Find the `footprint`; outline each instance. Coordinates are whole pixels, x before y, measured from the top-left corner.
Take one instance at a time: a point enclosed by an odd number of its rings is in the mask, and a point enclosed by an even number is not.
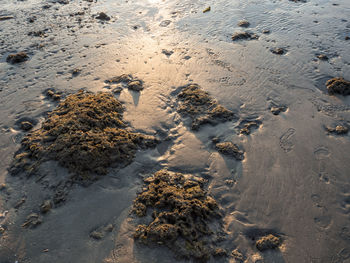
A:
[[[332,219],[330,215],[322,215],[314,218],[314,223],[315,221],[316,226],[322,229],[326,229],[331,225],[332,221]]]
[[[280,138],[280,146],[285,152],[289,152],[293,149],[294,145],[294,144],[291,140],[294,135],[296,130],[293,128],[289,128]]]
[[[316,194],[312,194],[311,196],[311,200],[314,202],[315,206],[321,208],[323,207],[321,203],[322,201],[321,197],[319,196],[321,195]]]
[[[326,160],[328,157],[329,159],[330,153],[327,147],[324,147],[322,146],[318,148],[314,151],[315,158],[318,160]]]
[[[332,261],[330,262],[335,263],[349,262],[346,260],[350,258],[350,249],[346,248],[344,248],[340,250],[337,254],[332,257]]]
[[[321,146],[314,151],[315,158],[318,162],[318,168],[317,172],[320,180],[326,183],[327,184],[329,184],[331,180],[335,181],[335,177],[327,172],[327,166],[329,157],[331,153],[330,152],[327,147]]]
[[[346,226],[345,227],[341,227],[343,228],[341,229],[339,234],[341,238],[345,240],[350,241],[350,228]]]
[[[340,204],[341,206],[342,211],[343,209],[344,214],[350,214],[350,193],[349,195],[345,195],[345,197]]]
[[[322,205],[322,199],[320,195],[316,194],[312,194],[311,196],[311,200],[312,200],[315,206],[315,207],[319,209],[320,216],[316,216],[314,217],[314,221],[317,227],[322,229],[326,229],[332,222],[332,218],[328,213],[328,209]]]

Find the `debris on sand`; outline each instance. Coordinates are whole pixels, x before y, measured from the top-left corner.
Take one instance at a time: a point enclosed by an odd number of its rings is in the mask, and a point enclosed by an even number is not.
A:
[[[174,52],[175,51],[163,49],[162,52],[162,53],[168,57],[170,57]]]
[[[22,52],[18,52],[20,53],[12,54],[8,55],[8,57],[6,59],[7,62],[11,64],[15,64],[23,62],[29,59],[28,55],[26,54],[28,53]]]
[[[265,29],[261,32],[264,34],[269,34],[270,32],[270,30],[269,29]]]
[[[100,240],[104,238],[107,234],[113,231],[114,227],[112,224],[108,224],[108,225],[100,227],[97,229],[91,232],[89,236],[94,239],[96,240]]]
[[[288,109],[287,108],[286,106],[271,106],[270,110],[272,114],[277,115],[278,115],[282,112],[284,112]]]
[[[24,198],[20,198],[22,199],[18,201],[14,206],[15,209],[17,209],[21,207],[26,201],[26,199]]]
[[[81,72],[82,70],[78,68],[76,68],[72,70],[71,73],[73,77],[74,77],[78,76]]]
[[[245,20],[240,20],[242,21],[239,21],[237,25],[241,27],[245,27],[246,28],[250,26],[250,23],[249,22]]]
[[[341,125],[337,125],[335,128],[331,127],[325,127],[326,130],[330,133],[338,135],[345,135],[347,134],[349,130],[348,127]]]
[[[118,89],[115,93],[119,93],[121,90],[119,92],[119,88],[120,89],[124,86],[131,90],[135,91],[139,91],[143,90],[143,81],[140,80],[133,77],[132,75],[128,74],[122,74],[122,75],[114,77],[105,81],[106,84],[121,84]]]
[[[111,20],[110,19],[110,17],[105,13],[104,12],[100,12],[96,17],[96,19],[107,21]]]
[[[204,13],[211,11],[211,7],[210,6],[208,7],[203,10],[203,14]]]
[[[350,95],[350,82],[342,78],[340,78],[336,77],[338,78],[333,78],[327,81],[326,84],[327,89],[329,94],[339,94],[344,96],[349,95]]]
[[[32,31],[27,34],[29,36],[40,37],[44,37],[48,36],[46,34],[46,30],[39,30],[37,31]]]
[[[273,54],[282,55],[286,53],[287,51],[286,49],[282,48],[274,48],[270,49],[270,50]]]
[[[133,81],[133,79],[132,75],[124,74],[122,74],[122,75],[114,77],[105,81],[105,83],[110,84],[111,84],[128,83],[132,81]]]
[[[154,147],[157,141],[155,137],[132,132],[128,129],[122,119],[123,108],[120,102],[110,93],[99,93],[95,94],[81,91],[74,94],[67,96],[65,100],[61,101],[55,110],[48,114],[47,119],[43,122],[42,127],[26,135],[21,143],[21,149],[15,154],[11,169],[13,173],[24,171],[29,174],[33,173],[40,164],[49,160],[56,160],[62,166],[67,168],[73,175],[71,180],[85,183],[98,178],[92,175],[103,175],[107,173],[107,168],[113,164],[122,167],[131,163],[138,148],[143,148]]]
[[[260,37],[256,34],[251,33],[249,32],[237,32],[233,34],[231,38],[233,40],[231,41],[246,40],[250,40],[257,39]]]
[[[244,158],[244,153],[243,151],[239,149],[239,147],[231,142],[220,142],[222,143],[217,143],[215,146],[218,151],[223,154],[229,156],[233,157],[237,160],[243,160]]]
[[[241,121],[243,122],[239,125],[243,128],[240,129],[240,134],[242,134],[249,135],[252,131],[254,129],[258,129],[261,124],[261,121],[257,120],[253,121]]]
[[[33,128],[33,124],[31,122],[27,121],[24,121],[20,123],[20,128],[25,131],[28,131],[32,129]]]
[[[246,259],[246,257],[237,249],[236,249],[232,251],[231,254],[233,258],[238,262],[236,263],[243,263]]]
[[[320,60],[326,61],[327,59],[328,61],[328,56],[324,54],[321,54],[316,57]]]
[[[48,212],[52,209],[52,202],[49,200],[45,200],[40,207],[40,212],[44,214]]]
[[[118,94],[122,92],[123,88],[122,86],[116,86],[112,91],[113,93]]]
[[[175,253],[176,257],[205,261],[209,259],[211,255],[221,256],[225,253],[216,253],[218,248],[214,244],[218,242],[218,235],[209,226],[210,222],[221,217],[218,210],[218,206],[216,202],[212,197],[208,196],[204,188],[205,181],[200,178],[179,173],[170,172],[166,170],[160,170],[151,177],[145,179],[147,186],[137,197],[134,202],[134,212],[140,217],[146,216],[148,210],[152,210],[153,221],[146,225],[139,225],[135,231],[134,238],[147,245],[154,244],[165,245]]]
[[[172,22],[169,20],[164,20],[158,25],[161,27],[166,27]]]
[[[275,236],[271,234],[262,237],[256,241],[256,246],[258,250],[263,251],[270,249],[274,249],[278,248],[278,247],[281,243],[281,242],[280,238]]]
[[[206,92],[201,89],[199,85],[195,84],[190,84],[182,89],[178,96],[179,104],[177,109],[179,113],[190,117],[192,121],[191,128],[194,130],[198,130],[201,125],[208,124],[215,125],[220,122],[224,122],[232,120],[235,118],[234,113],[221,105]]]
[[[143,86],[142,81],[138,80],[134,80],[132,81],[127,84],[127,88],[134,91],[139,91],[143,90]]]
[[[213,251],[212,255],[213,253],[213,257],[217,258],[218,257],[227,257],[228,255],[227,251],[225,249],[221,248],[217,248]]]
[[[0,16],[0,21],[4,21],[7,20],[12,19],[15,17],[11,16]]]
[[[57,101],[61,99],[61,92],[54,91],[56,90],[52,88],[50,88],[46,90],[45,91],[44,93],[47,98],[53,100],[53,101]]]
[[[33,17],[30,17],[26,20],[30,23],[34,23],[37,19],[37,17],[35,16],[31,16]]]
[[[40,216],[38,215],[40,214],[35,213],[31,213],[26,219],[26,220],[22,225],[22,227],[27,228],[34,228],[41,224],[42,222],[42,220]]]

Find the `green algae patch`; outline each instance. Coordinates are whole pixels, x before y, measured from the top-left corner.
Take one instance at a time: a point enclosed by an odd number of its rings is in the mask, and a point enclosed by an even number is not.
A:
[[[99,175],[103,175],[107,173],[107,168],[113,164],[118,167],[123,167],[131,163],[135,155],[136,151],[140,148],[154,147],[157,141],[153,136],[132,132],[122,120],[123,106],[111,93],[98,93],[96,94],[80,91],[75,94],[70,95],[64,100],[59,103],[56,109],[49,113],[41,128],[34,131],[26,135],[21,143],[21,149],[16,153],[12,164],[11,171],[15,173],[25,171],[30,174],[36,171],[40,164],[46,161],[53,160],[57,161],[61,166],[65,167],[73,174],[72,178],[76,181],[90,181],[96,179]]]
[[[232,120],[235,118],[234,113],[221,105],[206,92],[200,88],[197,84],[191,84],[184,87],[178,95],[179,104],[177,109],[180,114],[190,117],[192,122],[190,127],[194,130],[198,130],[201,125],[208,124],[215,125],[221,122],[224,122]]]
[[[270,249],[274,249],[278,248],[281,243],[281,239],[278,237],[271,234],[262,237],[256,241],[256,246],[258,250],[263,251]]]
[[[193,176],[161,170],[145,180],[147,185],[135,200],[133,209],[134,213],[140,217],[146,216],[148,210],[152,210],[152,215],[153,221],[146,225],[139,225],[136,229],[134,237],[142,243],[148,245],[155,244],[164,245],[174,252],[176,257],[199,260],[207,260],[212,256],[224,256],[226,253],[220,253],[221,249],[215,246],[219,241],[219,231],[215,231],[209,225],[209,223],[217,223],[217,219],[221,219],[217,203],[212,197],[208,196],[204,188],[204,180]],[[216,230],[221,228],[216,225]]]

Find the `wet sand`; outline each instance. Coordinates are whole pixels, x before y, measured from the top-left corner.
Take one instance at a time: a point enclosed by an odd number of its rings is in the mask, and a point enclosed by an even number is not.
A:
[[[185,259],[175,259],[176,254],[161,244],[144,245],[133,238],[139,220],[132,211],[133,201],[145,186],[144,179],[163,169],[206,179],[205,191],[218,203],[222,218],[212,222],[221,224],[225,237],[219,245],[228,252],[226,257],[210,257],[209,262],[350,262],[350,133],[331,132],[339,126],[350,128],[350,96],[327,93],[326,81],[334,77],[350,80],[350,22],[348,17],[350,6],[348,0],[328,1],[222,1],[208,2],[168,0],[102,1],[2,0],[0,7],[0,262],[175,262],[190,262]],[[135,158],[127,167],[109,167],[108,174],[87,186],[72,184],[64,202],[43,212],[40,206],[51,197],[56,186],[70,177],[69,171],[54,161],[43,162],[36,176],[12,175],[8,170],[24,136],[31,131],[40,128],[48,113],[57,107],[58,101],[46,95],[49,88],[64,98],[82,89],[91,92],[111,92],[124,106],[123,119],[132,131],[157,137],[159,141],[156,147],[137,151]],[[234,114],[235,118],[226,121],[203,125],[197,130],[191,129],[191,118],[179,112],[179,94],[184,86],[195,82],[219,104]],[[124,73],[142,82],[142,90],[129,88],[122,83],[107,81]],[[240,160],[219,151],[216,144],[230,142],[245,154]],[[255,242],[270,234],[281,238],[277,248],[260,250]],[[21,227],[33,212],[40,217],[41,223],[30,227]],[[28,56],[23,62],[11,63],[7,56],[24,51]],[[247,31],[253,38],[232,40],[232,35]],[[238,25],[242,20],[247,22],[244,27]]]

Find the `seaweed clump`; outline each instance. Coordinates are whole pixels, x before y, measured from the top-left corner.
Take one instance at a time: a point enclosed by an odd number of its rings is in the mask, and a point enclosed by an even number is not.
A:
[[[348,81],[342,78],[332,78],[326,82],[326,86],[329,94],[339,94],[344,96],[349,95],[350,95],[350,81]]]
[[[248,40],[259,39],[259,36],[256,34],[251,33],[247,32],[237,32],[233,34],[231,38],[233,42],[234,41],[243,40]]]
[[[8,57],[6,59],[7,62],[11,64],[15,64],[23,62],[29,59],[28,55],[24,52],[18,52],[20,53],[12,54],[8,55]]]
[[[325,128],[328,132],[329,133],[335,134],[338,135],[345,135],[347,134],[349,130],[348,127],[347,127],[343,125],[337,125],[335,128],[331,127],[325,127]]]
[[[216,125],[220,122],[224,122],[232,120],[235,118],[234,113],[221,105],[206,92],[201,89],[197,84],[190,84],[182,89],[178,96],[179,103],[178,110],[181,114],[186,115],[190,117],[192,121],[191,128],[194,130],[198,130],[201,125],[206,124]]]
[[[256,241],[256,246],[258,250],[263,251],[270,249],[274,249],[278,248],[278,247],[281,243],[281,242],[280,238],[275,236],[271,234],[262,237]]]
[[[175,173],[164,170],[160,170],[144,181],[149,185],[137,197],[134,203],[134,212],[140,217],[146,216],[147,209],[153,209],[153,221],[147,225],[139,225],[135,231],[134,238],[147,245],[154,244],[165,245],[174,252],[178,258],[183,258],[199,260],[206,260],[213,256],[225,255],[225,253],[217,253],[218,248],[214,246],[215,241],[214,233],[209,227],[209,222],[216,218],[220,218],[217,202],[210,195],[209,197],[204,189],[204,180],[179,173]]]
[[[16,173],[24,170],[30,174],[34,172],[43,161],[54,160],[74,174],[71,178],[75,181],[89,181],[95,179],[97,175],[103,175],[107,173],[107,168],[113,164],[118,167],[122,167],[131,163],[138,148],[145,148],[155,146],[157,140],[152,136],[132,132],[128,129],[122,119],[123,108],[121,103],[110,93],[98,93],[96,94],[80,91],[75,94],[70,95],[64,100],[59,103],[56,109],[49,113],[41,128],[34,131],[26,135],[21,143],[21,148],[15,155],[10,172]]]
[[[244,158],[244,153],[243,151],[239,149],[237,145],[232,143],[233,142],[220,142],[222,143],[217,143],[215,146],[218,151],[223,154],[226,155],[233,157],[237,160],[243,160]]]

